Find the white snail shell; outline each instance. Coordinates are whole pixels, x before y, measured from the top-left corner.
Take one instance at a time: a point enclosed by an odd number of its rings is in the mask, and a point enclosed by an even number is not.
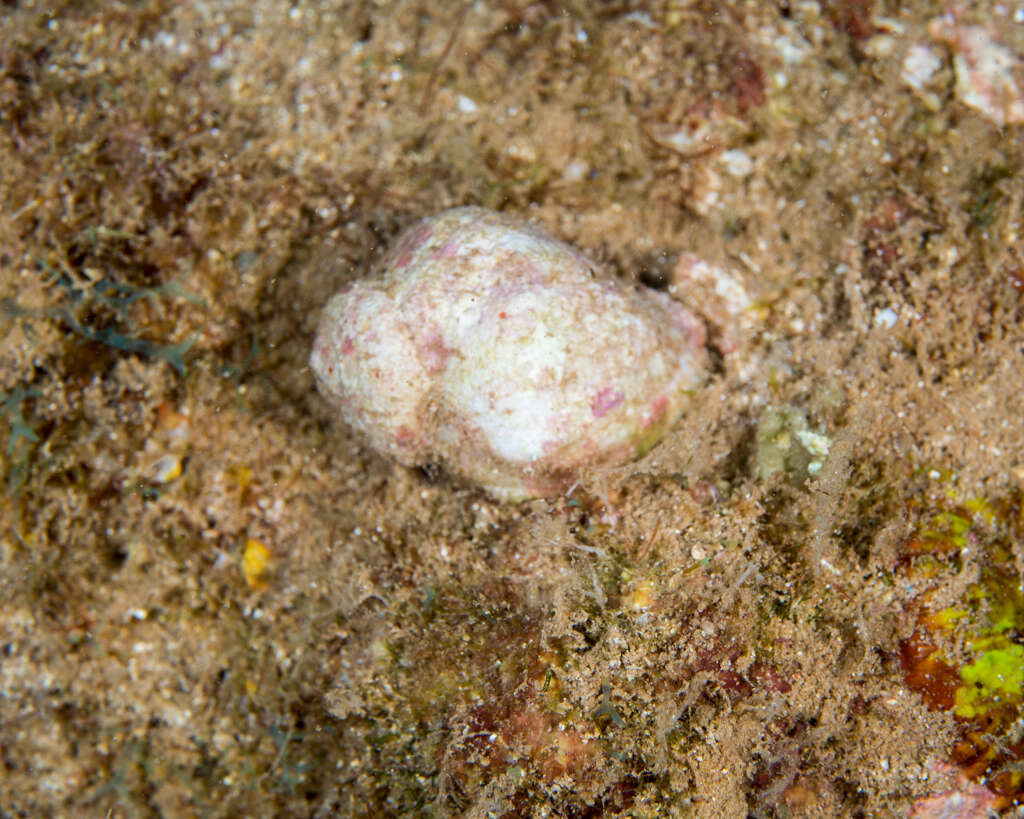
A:
[[[580,252],[524,221],[477,207],[448,210],[407,229],[383,260],[378,273],[337,293],[325,307],[310,361],[322,393],[338,405],[343,419],[379,451],[408,466],[439,462],[450,472],[477,484],[499,499],[514,501],[561,492],[593,466],[622,463],[652,447],[685,409],[689,394],[702,383],[706,362],[704,325],[690,311],[663,293],[631,285],[607,275]]]

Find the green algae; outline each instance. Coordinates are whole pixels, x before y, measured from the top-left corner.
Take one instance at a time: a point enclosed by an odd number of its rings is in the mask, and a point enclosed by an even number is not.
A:
[[[985,715],[995,708],[1019,706],[1024,675],[1024,647],[1012,644],[1001,648],[995,648],[980,654],[976,660],[962,667],[960,673],[962,684],[956,691],[956,705],[954,713],[960,717],[971,719]]]
[[[920,616],[917,636],[903,645],[922,640],[932,647],[922,653],[919,672],[906,667],[908,684],[920,684],[923,697],[935,697],[938,667],[948,672],[951,696],[937,701],[943,710],[949,709],[957,719],[966,746],[976,750],[958,761],[988,783],[998,782],[1003,792],[1017,792],[1021,782],[1005,776],[1004,766],[1020,765],[1021,752],[1017,738],[1024,704],[1024,647],[1017,641],[1024,630],[1024,597],[1012,552],[1020,536],[1020,499],[976,496],[961,500],[947,488],[950,507],[937,509],[924,519],[907,545],[913,557],[911,576],[932,586],[918,598],[923,604],[938,586],[931,585],[972,554],[982,566],[976,582],[970,583],[954,603]],[[922,677],[923,663],[931,663],[934,669]]]

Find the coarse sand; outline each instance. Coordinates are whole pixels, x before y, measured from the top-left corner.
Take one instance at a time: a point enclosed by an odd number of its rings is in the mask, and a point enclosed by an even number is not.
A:
[[[1021,96],[1024,14],[1017,3],[820,2],[303,0],[12,1],[0,5],[0,817],[151,817],[600,817],[984,816],[1024,799],[1024,596],[1024,403]],[[445,208],[472,203],[529,218],[622,276],[690,303],[710,324],[712,375],[688,414],[641,461],[584,475],[564,496],[501,504],[433,469],[409,470],[374,456],[318,395],[307,362],[321,306],[345,283],[365,276],[404,227]]]

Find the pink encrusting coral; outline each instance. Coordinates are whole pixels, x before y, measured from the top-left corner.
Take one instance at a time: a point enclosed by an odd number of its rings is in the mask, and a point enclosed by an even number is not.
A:
[[[322,392],[337,404],[344,419],[376,449],[409,466],[438,462],[501,499],[514,501],[562,491],[591,467],[623,462],[651,448],[684,410],[690,393],[701,384],[706,363],[704,326],[691,312],[665,294],[632,286],[604,274],[584,255],[528,223],[480,208],[468,207],[446,211],[409,229],[384,259],[379,273],[334,295],[324,310],[310,362]]]

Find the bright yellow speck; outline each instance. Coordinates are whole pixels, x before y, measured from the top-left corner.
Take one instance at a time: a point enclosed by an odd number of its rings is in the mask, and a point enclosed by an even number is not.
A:
[[[970,498],[966,500],[964,505],[972,512],[981,517],[990,525],[994,524],[997,516],[995,510],[987,499],[979,496]]]
[[[263,591],[268,587],[267,576],[270,560],[270,551],[261,541],[251,538],[246,541],[242,562],[242,568],[249,587],[257,591]]]
[[[925,618],[928,625],[936,629],[947,631],[951,629],[957,621],[968,615],[967,612],[953,607],[949,607],[929,615]]]
[[[229,468],[227,472],[228,476],[234,480],[240,492],[244,494],[251,484],[254,476],[251,469],[243,465],[236,465]]]
[[[177,455],[170,454],[160,457],[153,465],[152,470],[153,480],[157,483],[163,484],[168,483],[178,478],[182,473],[182,465],[181,460]]]
[[[650,582],[643,580],[637,584],[632,593],[630,603],[633,608],[638,610],[648,608],[650,604],[653,588]]]

